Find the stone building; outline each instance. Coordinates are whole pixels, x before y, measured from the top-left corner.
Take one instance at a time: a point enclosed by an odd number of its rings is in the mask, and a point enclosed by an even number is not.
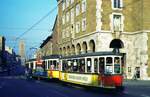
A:
[[[59,27],[58,29],[58,22],[57,15],[56,17],[53,28],[52,27],[52,31],[53,31],[51,35],[46,38],[43,42],[40,47],[40,51],[42,55],[42,56],[55,55],[59,54],[58,42],[59,38],[58,35],[59,37],[58,33],[59,35],[58,31]]]
[[[141,73],[140,74],[139,79],[143,79],[145,80],[150,79],[150,32],[150,15],[149,11],[150,7],[150,4],[148,0],[57,0],[58,2],[58,18],[57,16],[58,23],[58,36],[59,54],[61,54],[65,56],[68,55],[84,53],[91,52],[108,51],[112,51],[112,48],[109,48],[110,44],[113,39],[118,39],[122,41],[124,46],[124,48],[122,48],[120,52],[125,53],[126,55],[125,73],[129,79],[133,78],[133,76],[137,70]]]
[[[40,50],[41,56],[47,56],[52,54],[52,36],[48,36],[43,42],[40,47]]]

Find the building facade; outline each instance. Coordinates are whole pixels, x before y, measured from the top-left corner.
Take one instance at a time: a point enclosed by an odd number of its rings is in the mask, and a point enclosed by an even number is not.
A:
[[[123,42],[124,48],[122,48],[120,52],[125,53],[126,55],[125,74],[127,78],[132,79],[136,71],[139,71],[139,79],[143,79],[145,80],[150,79],[150,32],[150,13],[148,12],[150,8],[150,3],[146,0],[57,0],[58,2],[58,18],[57,16],[58,22],[58,34],[59,54],[61,54],[65,56],[70,55],[91,52],[108,51],[112,51],[112,48],[109,48],[110,44],[113,39],[119,39]]]

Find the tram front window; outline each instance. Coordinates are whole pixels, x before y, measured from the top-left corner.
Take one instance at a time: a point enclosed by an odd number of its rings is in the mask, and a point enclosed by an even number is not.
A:
[[[105,73],[106,74],[112,74],[113,72],[113,66],[112,61],[112,57],[107,57],[106,60]]]
[[[121,73],[121,66],[119,57],[115,57],[114,60],[114,73],[117,74]]]

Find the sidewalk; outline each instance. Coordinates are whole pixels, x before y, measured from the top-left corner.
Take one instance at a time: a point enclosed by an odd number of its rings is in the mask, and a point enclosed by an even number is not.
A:
[[[124,80],[124,86],[150,86],[150,80]]]

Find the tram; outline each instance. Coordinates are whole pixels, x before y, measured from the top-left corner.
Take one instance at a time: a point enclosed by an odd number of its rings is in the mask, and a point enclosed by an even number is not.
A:
[[[78,55],[67,57],[63,57],[60,59],[61,65],[62,66],[60,72],[60,80],[67,82],[72,83],[83,85],[96,87],[111,88],[119,88],[123,86],[123,74],[122,76],[123,70],[123,65],[124,61],[123,54],[116,54],[112,52],[98,52],[96,53],[91,53]]]
[[[89,53],[77,55],[68,56],[64,57],[60,57],[59,55],[55,56],[51,55],[52,56],[48,56],[42,57],[42,63],[41,65],[35,64],[37,63],[36,59],[32,59],[26,62],[27,66],[33,70],[33,75],[34,77],[51,78],[59,79],[59,80],[64,82],[82,85],[93,87],[112,88],[119,88],[123,87],[123,67],[125,62],[124,61],[124,55],[123,53],[105,52],[97,52],[93,53]]]

